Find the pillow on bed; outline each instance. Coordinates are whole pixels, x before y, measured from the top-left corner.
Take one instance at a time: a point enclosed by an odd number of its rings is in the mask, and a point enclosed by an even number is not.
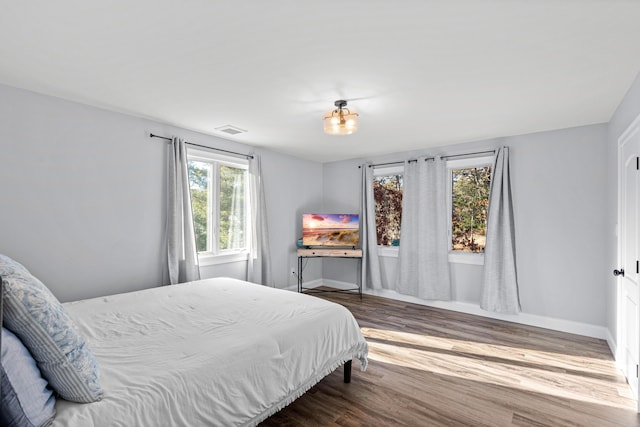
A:
[[[52,422],[55,415],[55,398],[52,391],[47,388],[47,382],[42,377],[39,369],[28,351],[19,339],[12,333],[2,327],[2,363],[0,367],[0,374],[2,382],[0,400],[0,425],[10,427],[34,427],[47,426]]]
[[[0,275],[3,281],[5,303],[4,326],[15,334],[30,351],[42,374],[48,381],[51,387],[64,399],[77,402],[92,402],[102,399],[103,392],[99,383],[97,365],[94,357],[72,320],[55,296],[36,278],[29,273],[25,267],[8,257],[0,254]]]

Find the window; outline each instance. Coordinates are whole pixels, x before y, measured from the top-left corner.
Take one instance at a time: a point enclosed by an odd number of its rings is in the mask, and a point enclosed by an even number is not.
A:
[[[451,261],[478,263],[483,263],[482,257],[478,258],[478,254],[483,254],[486,241],[486,229],[490,186],[492,157],[477,158],[447,161],[447,165],[450,177],[448,194],[450,199],[449,205],[450,213],[449,217],[450,229],[450,246],[452,254],[476,254],[475,260],[467,256],[466,258],[454,257]]]
[[[391,168],[380,168],[375,171],[374,176],[373,188],[375,203],[376,226],[377,238],[377,244],[381,246],[398,246],[400,241],[400,228],[402,213],[403,171],[403,167],[395,167]]]
[[[207,152],[189,150],[188,157],[188,168],[197,250],[200,255],[217,256],[235,254],[246,252],[247,241],[246,237],[247,227],[248,202],[247,185],[247,164],[245,160],[226,157]]]

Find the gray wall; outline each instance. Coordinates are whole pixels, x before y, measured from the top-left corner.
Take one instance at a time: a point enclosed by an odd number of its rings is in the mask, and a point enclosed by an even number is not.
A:
[[[605,283],[608,269],[605,242],[607,234],[605,229],[607,188],[606,161],[607,147],[606,124],[596,125],[464,144],[421,152],[398,153],[394,155],[367,159],[377,163],[412,158],[419,154],[451,154],[478,151],[503,145],[510,146],[515,223],[516,227],[518,270],[522,308],[524,313],[604,326],[606,322],[606,306],[602,303],[606,297]],[[325,211],[353,210],[358,208],[360,177],[357,165],[365,161],[361,159],[324,164]],[[463,264],[451,264],[455,300],[468,303],[479,303],[482,266]],[[355,273],[350,265],[325,262],[323,278],[354,283]],[[384,278],[388,281],[396,278],[396,258],[384,258],[382,265]]]
[[[170,136],[176,134],[194,142],[244,152],[253,148],[222,139],[142,119],[0,85],[0,146],[3,160],[0,166],[0,251],[24,263],[64,301],[147,288],[163,284],[164,172],[166,145],[159,140],[147,138],[149,132]],[[640,80],[636,81],[608,125],[590,126],[433,149],[427,153],[451,154],[509,144],[512,151],[514,193],[522,306],[524,312],[605,326],[616,336],[615,282],[609,272],[616,264],[615,223],[617,138],[640,111]],[[274,276],[278,288],[296,284],[289,269],[296,265],[295,241],[301,234],[300,216],[303,212],[359,211],[361,159],[323,164],[308,161],[257,148],[263,159]],[[481,266],[454,264],[452,268],[456,300],[473,303],[478,301]],[[342,260],[310,262],[305,272],[305,280],[323,278],[353,283],[357,275],[351,262]],[[244,263],[231,263],[203,268],[204,277],[223,275],[244,278]],[[427,152],[409,152],[368,159],[377,162],[400,160]],[[383,274],[389,282],[395,278],[395,258],[383,259]]]
[[[617,184],[618,174],[617,156],[618,152],[618,139],[626,129],[640,113],[640,76],[639,74],[611,119],[608,127],[607,150],[607,196],[606,200],[607,212],[605,225],[606,237],[605,243],[606,251],[607,272],[605,282],[607,315],[606,324],[613,338],[617,340],[617,281],[611,273],[613,269],[618,267],[618,251],[616,231],[618,220]]]
[[[148,138],[149,132],[167,136],[177,135],[196,143],[247,153],[252,147],[147,120],[0,85],[0,147],[2,155],[0,166],[0,252],[21,262],[46,284],[60,300],[65,301],[137,290],[157,286],[165,282],[163,255],[165,166],[167,145],[161,140]],[[289,271],[289,265],[295,265],[295,241],[300,234],[299,212],[320,207],[322,190],[322,165],[273,152],[255,149],[262,158],[271,239],[270,244],[276,287],[287,287],[296,283]],[[245,263],[234,263],[202,268],[204,277],[225,275],[245,279]]]

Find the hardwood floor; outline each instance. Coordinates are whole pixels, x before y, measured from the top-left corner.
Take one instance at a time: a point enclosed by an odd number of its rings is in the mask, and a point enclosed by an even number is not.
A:
[[[526,326],[366,295],[361,300],[355,295],[334,293],[321,296],[344,305],[355,315],[369,344],[369,368],[361,373],[358,361],[353,362],[352,382],[348,385],[342,382],[342,368],[329,375],[295,402],[263,422],[261,426],[544,426],[640,426],[640,419],[636,412],[636,403],[624,378],[616,369],[608,345],[601,340]]]

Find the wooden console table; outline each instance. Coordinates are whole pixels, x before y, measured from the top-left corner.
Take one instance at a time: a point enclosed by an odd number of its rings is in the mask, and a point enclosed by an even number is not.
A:
[[[362,262],[362,249],[331,249],[327,248],[315,249],[307,249],[299,248],[297,249],[298,263],[298,292],[314,293],[331,292],[352,292],[357,291],[361,299],[362,297],[362,274],[361,270]],[[302,271],[303,269],[303,260],[306,258],[344,258],[357,260],[357,287],[348,289],[333,289],[329,290],[313,288],[304,288],[303,283]]]

